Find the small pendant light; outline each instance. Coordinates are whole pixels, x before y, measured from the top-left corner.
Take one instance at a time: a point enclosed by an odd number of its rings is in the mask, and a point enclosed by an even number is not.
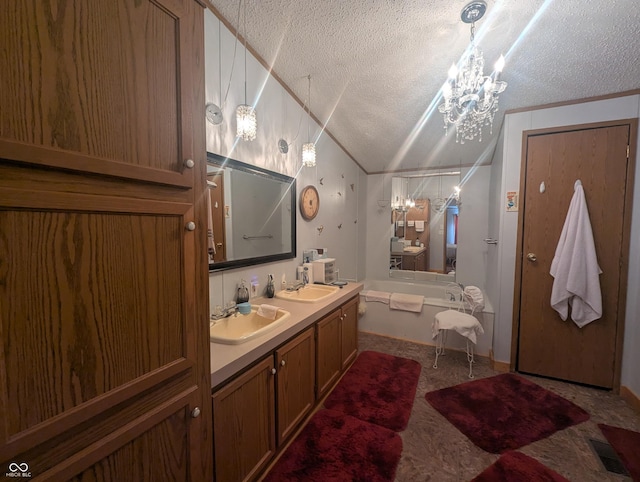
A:
[[[310,139],[310,124],[311,120],[310,97],[310,84],[311,86],[310,73],[308,76],[308,112],[309,116],[308,123],[308,142],[303,144],[302,149],[302,163],[304,167],[316,167],[316,154],[315,143],[312,143]]]

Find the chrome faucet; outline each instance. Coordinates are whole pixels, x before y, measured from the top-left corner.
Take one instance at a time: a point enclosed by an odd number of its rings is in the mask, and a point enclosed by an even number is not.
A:
[[[291,292],[292,291],[297,291],[305,286],[306,284],[304,280],[305,279],[303,279],[287,287],[286,290],[287,291]]]
[[[214,311],[210,318],[213,322],[224,318],[230,317],[232,315],[237,316],[238,312],[237,306],[235,302],[231,301],[223,308],[218,305],[214,308]]]
[[[456,298],[453,292],[449,291],[446,291],[446,295],[447,293],[450,297],[450,301],[456,301]]]

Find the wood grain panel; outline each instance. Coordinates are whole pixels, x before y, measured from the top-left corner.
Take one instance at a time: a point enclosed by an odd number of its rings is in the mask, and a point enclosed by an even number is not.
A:
[[[16,434],[185,356],[186,350],[183,330],[182,281],[182,234],[184,229],[181,216],[154,216],[15,211],[0,211],[0,314],[8,397],[8,435]]]
[[[313,326],[276,351],[277,380],[278,434],[278,445],[288,438],[313,407],[315,400],[315,345],[314,330]]]
[[[191,113],[191,105],[179,103],[181,81],[191,79],[191,72],[181,74],[180,48],[189,49],[191,44],[182,45],[188,34],[180,35],[180,18],[153,2],[98,2],[90,8],[83,2],[5,0],[0,24],[0,42],[4,46],[3,73],[0,82],[0,138],[20,145],[40,147],[175,172],[182,171],[182,137],[183,117]],[[32,161],[47,163],[47,158]],[[67,162],[67,168],[73,168],[73,162]]]
[[[520,323],[518,361],[518,370],[609,388],[613,386],[618,320],[625,315],[619,312],[619,301],[627,169],[626,147],[629,140],[629,125],[578,130],[530,136],[528,140],[526,183],[524,201],[524,231],[522,245],[522,282],[520,302]],[[569,319],[563,322],[549,304],[553,282],[549,272],[577,179],[581,180],[584,188],[595,242],[598,261],[603,273],[600,277],[603,309],[603,317],[580,329]],[[535,264],[525,259],[528,252],[538,256]],[[546,188],[542,194],[539,188],[543,181]]]
[[[358,350],[358,331],[357,327],[358,311],[358,298],[356,297],[345,304],[342,309],[343,317],[341,323],[341,357],[342,365],[341,367],[343,371],[355,360]]]
[[[341,372],[341,326],[340,322],[341,310],[336,310],[317,323],[316,330],[317,342],[316,359],[316,381],[317,385],[316,392],[316,398],[319,399],[337,382]]]
[[[232,382],[213,394],[214,442],[216,463],[215,468],[216,482],[252,480],[268,462],[275,452],[275,411],[274,378],[271,371],[274,367],[272,356],[266,358]]]

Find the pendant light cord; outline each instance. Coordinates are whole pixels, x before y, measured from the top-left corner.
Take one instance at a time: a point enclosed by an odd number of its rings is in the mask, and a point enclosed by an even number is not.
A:
[[[226,91],[225,96],[221,107],[223,110],[226,105],[227,100],[230,88],[234,70],[236,57],[237,48],[239,31],[240,27],[240,16],[242,4],[242,0],[240,0],[238,8],[237,19],[236,23],[237,27],[236,32],[234,44],[234,50],[229,80]],[[246,82],[246,69],[245,71],[245,84]],[[245,41],[245,47],[246,45],[246,39]],[[246,51],[245,53],[245,59],[246,57]],[[219,42],[221,46],[221,42],[219,41]]]
[[[244,100],[245,106],[247,103],[247,40],[246,35],[247,37],[246,20],[246,1],[244,7],[244,15],[243,19],[244,31],[244,46],[245,50],[244,61]]]
[[[308,102],[307,108],[308,114],[308,141],[310,144],[310,123],[311,119],[310,102],[310,90],[311,80],[311,76],[309,73],[308,78],[308,98],[307,96]]]

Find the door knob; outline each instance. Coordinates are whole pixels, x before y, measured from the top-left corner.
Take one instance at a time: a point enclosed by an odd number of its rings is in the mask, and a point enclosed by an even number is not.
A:
[[[201,413],[201,409],[200,411],[199,407],[195,407],[192,411],[191,414],[192,418],[197,418]]]
[[[527,255],[527,259],[532,262],[538,261],[536,255],[534,253],[528,253]]]
[[[286,364],[285,360],[283,360],[285,359],[281,360],[281,366],[285,366]]]

